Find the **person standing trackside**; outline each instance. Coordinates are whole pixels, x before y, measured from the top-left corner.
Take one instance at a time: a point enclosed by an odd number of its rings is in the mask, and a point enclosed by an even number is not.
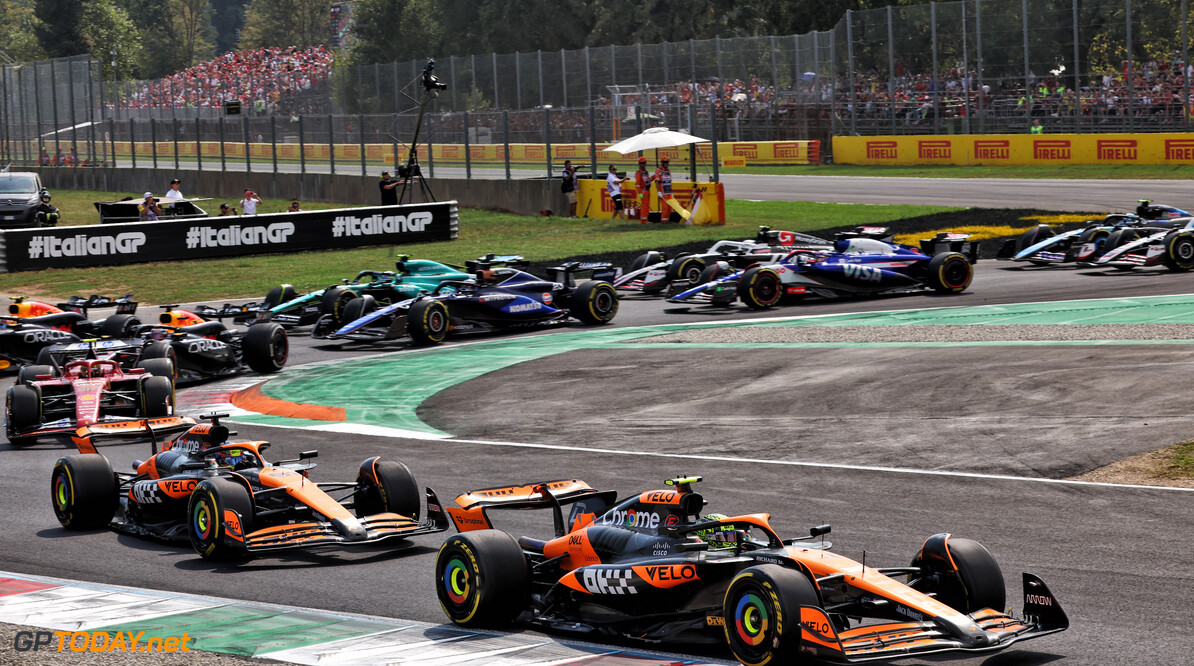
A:
[[[379,187],[381,195],[381,205],[398,205],[398,193],[396,189],[401,181],[392,179],[389,171],[382,171],[379,183]]]
[[[576,170],[572,165],[571,160],[565,160],[562,175],[561,191],[566,195],[569,205],[569,218],[576,218],[577,200],[576,185],[577,187]]]
[[[614,206],[613,219],[625,219],[621,183],[625,180],[618,175],[616,165],[611,164],[609,168],[609,173],[607,176],[607,191]]]
[[[647,224],[649,212],[649,195],[652,178],[647,169],[647,159],[644,157],[639,157],[638,162],[638,169],[635,175],[636,190],[639,198],[639,211],[641,224]]]
[[[177,201],[186,199],[180,190],[180,180],[176,178],[170,181],[170,186],[164,197]]]
[[[151,192],[144,193],[145,200],[137,207],[142,221],[157,221],[162,213],[161,209]]]
[[[244,215],[257,215],[257,206],[261,203],[261,199],[257,196],[255,192],[247,188],[244,191],[244,198],[239,202]]]

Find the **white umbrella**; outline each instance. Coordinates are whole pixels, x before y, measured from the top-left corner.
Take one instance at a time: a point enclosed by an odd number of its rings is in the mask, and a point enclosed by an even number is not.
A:
[[[682,132],[669,130],[665,128],[650,128],[639,134],[609,146],[606,150],[617,152],[623,155],[641,151],[685,145],[696,143],[708,142],[709,140],[698,137]]]

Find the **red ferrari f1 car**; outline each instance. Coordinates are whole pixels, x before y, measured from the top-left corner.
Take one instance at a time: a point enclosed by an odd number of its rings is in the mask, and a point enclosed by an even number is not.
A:
[[[201,557],[212,560],[237,560],[268,551],[329,545],[357,545],[444,531],[450,524],[431,488],[426,489],[428,519],[420,522],[420,492],[412,474],[403,463],[372,457],[362,462],[354,482],[312,482],[308,477],[316,451],[302,452],[297,459],[267,463],[263,455],[270,443],[261,441],[229,442],[228,437],[235,434],[218,421],[225,414],[211,414],[204,425],[182,416],[98,425],[79,429],[74,440],[81,453],[59,459],[52,474],[52,502],[57,519],[67,530],[93,530],[108,526],[121,532],[171,541],[188,541]],[[151,457],[134,463],[135,474],[115,473],[107,458],[95,451],[95,437],[125,438],[148,434],[153,441]],[[155,432],[188,426],[187,430],[157,447]]]
[[[436,588],[443,610],[454,623],[465,626],[497,626],[520,620],[551,629],[661,642],[725,642],[743,664],[792,664],[807,658],[849,664],[943,652],[986,653],[1069,628],[1067,616],[1044,582],[1032,574],[1023,574],[1023,617],[1006,610],[1003,574],[990,553],[976,542],[942,533],[928,538],[909,566],[878,568],[829,552],[828,524],[812,528],[806,537],[784,539],[769,525],[769,513],[700,517],[705,500],[691,488],[701,477],[669,479],[669,489],[648,491],[617,501],[614,491],[598,491],[577,479],[481,490],[459,496],[448,511],[461,533],[444,542],[436,562]],[[491,528],[487,509],[551,508],[556,534],[548,540],[513,536]],[[562,505],[573,506],[565,523]]]

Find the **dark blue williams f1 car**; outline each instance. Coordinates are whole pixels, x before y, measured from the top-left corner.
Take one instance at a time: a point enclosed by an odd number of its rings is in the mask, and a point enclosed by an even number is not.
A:
[[[712,281],[671,295],[667,300],[674,303],[692,303],[725,306],[739,299],[751,309],[772,308],[785,298],[823,297],[832,298],[855,296],[889,295],[929,290],[945,293],[960,293],[969,287],[973,277],[973,265],[977,260],[978,246],[963,234],[940,233],[936,237],[921,240],[921,248],[895,243],[884,227],[862,227],[855,230],[837,234],[831,250],[794,250],[777,263],[759,264],[737,271],[727,264]]]
[[[618,310],[618,296],[609,281],[617,272],[611,264],[574,262],[548,269],[551,277],[543,279],[521,270],[528,264],[518,255],[488,255],[481,259],[467,262],[466,269],[474,278],[446,281],[429,293],[379,308],[369,295],[360,296],[356,310],[361,316],[335,329],[329,320],[321,320],[312,331],[313,338],[377,341],[410,336],[418,344],[439,344],[450,334],[494,331],[565,323],[570,317],[592,326],[612,321]],[[576,285],[576,273],[589,273],[594,278]]]

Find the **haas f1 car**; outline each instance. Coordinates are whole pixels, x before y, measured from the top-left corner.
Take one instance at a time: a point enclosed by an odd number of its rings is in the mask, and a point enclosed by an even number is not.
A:
[[[793,250],[825,250],[831,247],[829,241],[813,236],[796,232],[775,230],[762,225],[754,238],[740,241],[723,240],[715,243],[703,253],[682,253],[670,259],[660,252],[652,251],[637,257],[625,273],[612,282],[616,289],[640,291],[647,294],[657,294],[669,289],[685,290],[713,279],[716,265],[724,265],[740,269],[759,263],[774,263]]]
[[[527,263],[518,255],[489,255],[482,259],[467,262],[467,268],[475,278],[446,281],[430,293],[380,308],[371,296],[365,295],[349,304],[345,315],[360,315],[338,328],[326,317],[316,325],[311,336],[321,339],[386,340],[409,336],[418,344],[438,344],[453,334],[515,329],[565,323],[570,317],[592,326],[612,321],[618,310],[618,297],[612,285],[602,278],[611,277],[616,270],[608,263],[571,263],[548,269],[551,275],[546,280],[521,270]],[[576,285],[575,274],[591,273],[594,278]]]
[[[41,437],[74,433],[78,427],[101,423],[118,422],[141,417],[160,417],[172,415],[174,406],[174,387],[171,375],[173,369],[169,362],[161,359],[137,362],[137,367],[126,369],[116,360],[98,358],[92,353],[90,357],[70,361],[60,366],[32,365],[21,368],[15,385],[7,390],[5,427],[8,440],[15,446],[29,445]],[[83,347],[89,343],[75,343]]]
[[[927,538],[908,566],[878,568],[829,552],[828,525],[814,527],[806,537],[784,539],[770,526],[768,513],[700,516],[705,500],[690,487],[701,477],[670,479],[670,488],[644,492],[617,502],[613,491],[598,491],[575,479],[476,491],[460,496],[448,511],[461,532],[445,541],[436,560],[435,585],[442,608],[454,624],[497,627],[518,620],[550,629],[658,642],[725,642],[742,664],[798,664],[809,658],[841,663],[895,659],[941,652],[986,653],[1069,628],[1067,616],[1043,580],[1023,573],[1023,617],[1007,611],[1003,574],[991,554],[976,542],[942,533]],[[553,538],[514,537],[490,528],[489,509],[552,509],[556,528]],[[561,507],[572,506],[567,524]]]
[[[61,458],[54,467],[51,481],[53,509],[60,523],[69,530],[93,530],[108,526],[120,532],[170,541],[188,541],[201,557],[212,560],[236,560],[275,550],[333,545],[359,545],[443,531],[450,525],[431,488],[426,489],[428,520],[420,522],[420,492],[412,474],[403,463],[372,457],[362,462],[355,482],[314,482],[308,478],[316,451],[302,452],[297,459],[267,463],[263,455],[269,444],[263,441],[229,442],[232,432],[218,422],[221,415],[209,415],[210,423],[200,424],[183,416],[80,428],[74,439],[81,453]],[[160,452],[154,443],[151,457],[134,463],[135,474],[114,472],[107,458],[96,452],[94,439],[150,433],[184,424],[190,428],[163,444]]]
[[[1182,226],[1171,228],[1141,228],[1126,230],[1119,244],[1109,249],[1094,262],[1097,266],[1109,266],[1121,270],[1131,270],[1135,268],[1162,265],[1175,272],[1185,272],[1194,269],[1194,218],[1187,217],[1174,220]]]
[[[775,306],[786,298],[820,297],[825,298],[900,294],[928,290],[944,293],[960,293],[970,286],[973,276],[973,265],[977,260],[978,246],[963,234],[940,233],[933,238],[922,239],[920,247],[895,243],[885,227],[861,227],[856,230],[837,234],[831,250],[793,250],[777,263],[754,265],[740,271],[729,265],[718,264],[713,267],[712,281],[668,296],[668,302],[728,305],[738,298],[751,309],[763,309]]]
[[[1042,224],[1026,231],[1017,239],[1008,239],[997,253],[997,259],[1031,263],[1038,266],[1074,262],[1095,262],[1106,253],[1141,236],[1150,235],[1156,231],[1172,229],[1184,222],[1190,213],[1174,207],[1154,204],[1147,200],[1141,200],[1134,214],[1110,214],[1100,222],[1089,223],[1085,226],[1060,233],[1054,232],[1048,225]]]
[[[272,321],[287,327],[315,324],[321,317],[327,316],[337,328],[345,323],[346,309],[351,302],[362,296],[370,296],[381,306],[412,298],[424,291],[431,291],[447,280],[467,280],[470,276],[456,267],[429,260],[413,260],[407,255],[400,255],[394,271],[361,271],[354,278],[342,280],[341,284],[299,295],[290,284],[284,284],[271,290],[257,312],[236,319],[237,323]]]

